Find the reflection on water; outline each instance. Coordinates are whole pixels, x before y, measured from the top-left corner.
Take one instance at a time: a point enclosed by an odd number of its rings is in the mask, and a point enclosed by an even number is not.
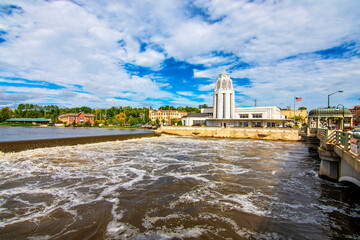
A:
[[[28,238],[33,239],[171,239],[175,238],[188,239],[192,238],[211,239],[314,239],[350,238],[355,239],[360,237],[360,215],[359,192],[357,188],[328,182],[318,178],[317,173],[318,159],[309,156],[308,150],[303,143],[247,140],[215,139],[164,136],[157,138],[146,138],[122,141],[34,150],[2,155],[0,163],[0,239]]]
[[[78,128],[66,127],[68,128],[60,127],[0,127],[0,142],[7,141],[32,140],[46,139],[61,138],[78,137],[91,136],[114,135],[131,134],[143,133],[147,131],[139,129],[132,129],[110,128]]]

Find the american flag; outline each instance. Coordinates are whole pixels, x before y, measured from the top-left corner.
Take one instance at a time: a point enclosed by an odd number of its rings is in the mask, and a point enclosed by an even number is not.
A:
[[[297,102],[302,101],[302,97],[295,97],[295,101]]]

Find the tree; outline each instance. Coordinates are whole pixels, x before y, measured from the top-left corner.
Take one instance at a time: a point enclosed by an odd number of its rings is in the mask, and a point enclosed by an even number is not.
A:
[[[91,123],[90,120],[87,120],[84,124],[85,127],[91,127]]]
[[[178,121],[176,119],[172,119],[171,121],[171,125],[176,125]]]
[[[83,107],[79,108],[79,112],[80,111],[86,114],[90,114],[92,112],[91,109],[91,108],[85,106],[81,106]]]
[[[182,121],[180,119],[177,123],[177,126],[182,126]]]
[[[298,110],[307,110],[307,108],[305,107],[299,107]]]
[[[128,120],[128,124],[133,125],[137,124],[136,123],[136,121],[131,115]]]
[[[13,111],[8,107],[6,107],[0,110],[0,122],[6,121],[6,120],[11,118],[13,114]]]
[[[166,121],[164,120],[166,119],[162,119],[161,121],[163,126],[164,125]]]
[[[203,105],[199,105],[200,110],[201,109],[206,108],[208,108],[208,105],[206,104],[201,104]]]
[[[93,124],[93,126],[98,127],[100,123],[99,120],[95,120]]]
[[[155,121],[156,125],[160,125],[160,120],[157,118]]]
[[[126,116],[125,113],[121,112],[120,113],[114,116],[115,123],[118,124],[125,124],[126,120]]]
[[[160,107],[159,108],[159,109],[164,110],[176,110],[175,107],[171,106],[162,106]]]

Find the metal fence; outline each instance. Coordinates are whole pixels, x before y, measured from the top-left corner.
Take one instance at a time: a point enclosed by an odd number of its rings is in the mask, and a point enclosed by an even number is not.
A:
[[[316,130],[317,136],[318,138],[323,141],[328,143],[332,143],[340,146],[344,148],[345,151],[349,151],[353,153],[358,156],[360,156],[360,135],[353,134],[352,132],[344,132],[340,130],[331,130],[323,128],[319,128]]]

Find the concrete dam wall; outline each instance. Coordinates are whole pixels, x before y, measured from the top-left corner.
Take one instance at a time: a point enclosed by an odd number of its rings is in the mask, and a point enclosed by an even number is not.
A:
[[[156,132],[149,132],[147,133],[129,134],[115,135],[93,136],[80,137],[64,138],[48,139],[34,140],[10,141],[4,142],[0,142],[0,151],[5,153],[10,152],[18,152],[31,149],[50,147],[63,146],[94,143],[110,141],[124,140],[136,138],[151,137],[156,136]]]
[[[279,140],[296,141],[301,140],[301,136],[299,136],[299,130],[293,129],[287,129],[275,128],[271,129],[261,128],[232,128],[210,127],[177,127],[163,126],[155,131],[158,133],[168,134],[184,136],[214,137],[225,138],[253,139],[274,140]]]

